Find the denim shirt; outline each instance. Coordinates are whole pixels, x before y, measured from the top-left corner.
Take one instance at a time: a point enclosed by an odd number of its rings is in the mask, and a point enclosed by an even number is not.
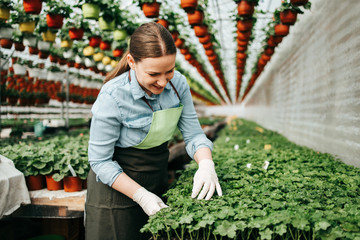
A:
[[[111,187],[115,180],[123,171],[121,167],[117,162],[112,160],[115,146],[123,148],[131,147],[140,143],[146,136],[150,128],[153,112],[141,97],[145,96],[154,111],[177,107],[181,101],[184,106],[177,126],[183,135],[186,146],[186,151],[192,159],[198,149],[205,147],[212,149],[213,145],[211,141],[205,135],[199,123],[192,99],[189,87],[184,76],[175,70],[174,76],[171,80],[180,97],[180,101],[174,90],[168,83],[162,93],[157,95],[148,96],[141,87],[136,79],[135,72],[131,69],[130,72],[132,81],[130,82],[128,77],[129,71],[124,73],[104,84],[92,108],[92,117],[88,150],[88,156],[90,165],[95,174],[97,180]]]

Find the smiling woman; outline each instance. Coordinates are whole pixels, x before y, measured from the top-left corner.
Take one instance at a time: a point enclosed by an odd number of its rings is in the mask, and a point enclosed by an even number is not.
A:
[[[218,195],[222,195],[211,154],[213,144],[205,135],[199,123],[192,100],[190,89],[184,76],[175,70],[176,48],[172,36],[162,25],[155,23],[146,23],[139,27],[132,35],[130,40],[129,49],[123,56],[116,68],[108,75],[95,103],[92,109],[92,118],[88,153],[91,170],[88,177],[88,187],[86,205],[86,239],[150,239],[146,234],[141,234],[139,230],[147,222],[148,216],[153,215],[161,209],[167,207],[160,197],[166,189],[167,183],[168,143],[177,127],[181,132],[185,141],[188,154],[198,163],[199,168],[194,177],[192,197],[209,200],[216,190]]]

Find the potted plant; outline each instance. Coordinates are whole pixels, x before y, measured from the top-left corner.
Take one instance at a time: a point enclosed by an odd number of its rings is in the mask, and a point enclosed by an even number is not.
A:
[[[41,12],[42,8],[42,0],[23,0],[23,7],[26,13],[31,14],[39,14]]]
[[[68,29],[64,28],[63,28],[60,30],[58,35],[61,41],[60,42],[60,47],[63,48],[71,48],[73,43],[73,39],[72,41],[70,38]]]
[[[284,24],[288,25],[292,25],[296,22],[297,16],[297,14],[302,14],[304,13],[298,6],[288,2],[289,1],[283,1],[280,7],[281,8],[276,9],[274,13],[275,17],[280,19],[281,23]],[[307,8],[310,8],[311,4],[310,2],[307,6]]]
[[[70,6],[63,1],[53,0],[47,0],[46,4],[47,8],[46,13],[47,13],[46,18],[47,26],[51,28],[59,29],[62,27],[64,18],[68,18],[72,12],[72,10]]]
[[[42,37],[43,41],[50,42],[55,42],[57,31],[57,29],[51,28],[48,26],[44,18],[41,18],[38,24],[36,31]]]
[[[68,31],[70,39],[75,40],[80,40],[83,38],[84,32],[85,30],[89,29],[89,23],[85,21],[84,20],[82,16],[83,15],[76,15],[74,18],[70,19],[69,20],[65,25],[66,29],[68,29]]]
[[[125,30],[127,29],[122,28],[124,29],[117,29],[113,31],[113,37],[115,41],[121,41],[125,39],[126,39],[126,38],[128,35],[127,31]]]
[[[196,10],[192,12],[188,12],[187,14],[188,18],[188,21],[191,26],[197,25],[201,25],[203,22],[204,17],[204,13],[203,10],[199,9],[201,10]]]
[[[19,24],[19,28],[21,32],[31,33],[34,32],[36,25],[39,19],[40,18],[36,15],[29,14],[27,13],[18,5],[19,6],[15,7],[15,12],[13,13],[11,13],[11,19],[12,23],[16,23]]]
[[[8,20],[10,16],[10,10],[13,10],[13,1],[11,0],[2,0],[0,3],[0,19],[3,20]]]
[[[156,1],[157,0],[134,0],[133,2],[138,4],[142,10],[145,16],[149,18],[157,18],[159,15],[161,3]]]
[[[255,6],[257,6],[259,2],[259,0],[234,0],[234,1],[238,6],[238,15],[246,17],[252,16],[253,15]]]
[[[197,8],[198,4],[198,0],[181,0],[180,4],[181,8],[182,8],[187,12],[192,12]]]
[[[13,32],[12,39],[14,43],[15,50],[20,52],[24,51],[25,47],[25,45],[23,43],[23,34],[18,30],[16,30]]]
[[[99,28],[103,31],[113,31],[115,27],[116,21],[119,17],[120,13],[119,14],[120,9],[115,5],[113,1],[111,1],[102,7],[104,7],[104,9],[100,12],[100,16],[98,21],[99,25]]]
[[[104,32],[101,37],[101,42],[100,40],[99,48],[104,51],[109,50],[111,49],[112,35],[105,32]]]
[[[127,41],[122,41],[118,42],[118,41],[114,43],[113,48],[113,52],[112,50],[113,57],[118,58],[122,56],[124,52],[124,51],[127,47]]]
[[[38,36],[35,34],[23,34],[23,42],[24,46],[32,47],[36,47],[37,46]]]
[[[0,38],[5,39],[11,39],[13,34],[14,30],[9,22],[5,21],[0,21]]]
[[[100,12],[100,8],[101,10],[103,5],[103,0],[81,0],[78,5],[78,7],[81,7],[83,16],[86,19],[93,19],[98,20]]]
[[[24,61],[20,59],[14,64],[13,63],[14,73],[16,75],[26,75],[26,70],[25,61]]]

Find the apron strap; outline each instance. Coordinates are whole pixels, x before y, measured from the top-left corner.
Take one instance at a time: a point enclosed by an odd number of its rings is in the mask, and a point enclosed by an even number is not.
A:
[[[171,81],[169,81],[169,82],[171,86],[174,90],[176,94],[180,101],[180,97],[175,87]],[[144,95],[142,98],[145,103],[150,107],[153,112],[154,112],[153,108],[152,107],[149,103],[145,97]],[[129,82],[131,82],[131,75],[129,70]]]

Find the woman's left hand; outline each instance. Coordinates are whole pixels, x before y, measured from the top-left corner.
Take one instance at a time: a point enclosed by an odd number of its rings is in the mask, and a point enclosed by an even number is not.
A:
[[[208,159],[204,159],[199,162],[199,167],[197,171],[194,176],[194,180],[192,193],[191,197],[194,198],[198,195],[197,199],[202,199],[206,196],[205,200],[209,200],[213,195],[216,189],[217,192],[219,196],[222,196],[222,192],[220,184],[219,184],[217,175],[215,171],[214,163],[212,160]]]

